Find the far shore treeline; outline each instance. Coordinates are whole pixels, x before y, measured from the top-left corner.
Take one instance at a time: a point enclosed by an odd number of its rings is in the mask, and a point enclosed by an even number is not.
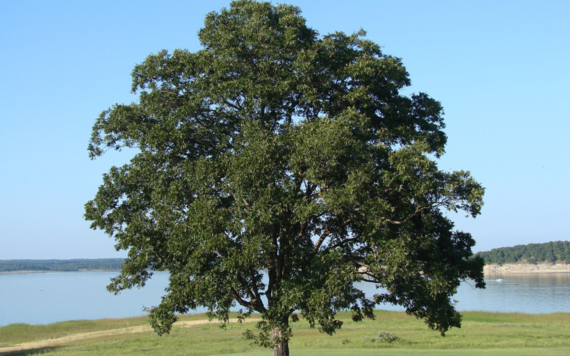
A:
[[[546,243],[532,244],[498,248],[487,251],[476,253],[484,259],[486,264],[529,263],[570,263],[570,241],[556,241]],[[59,260],[55,259],[49,260],[0,260],[0,272],[35,271],[58,271],[62,272],[77,271],[87,271],[100,270],[104,271],[113,270],[120,270],[124,260],[123,258],[109,258],[105,259],[79,259]]]
[[[535,264],[538,263],[570,263],[570,241],[557,241],[537,244],[520,245],[509,247],[505,247],[493,249],[489,251],[481,252],[477,254],[483,258],[487,264],[527,263]]]
[[[59,260],[55,259],[49,260],[0,260],[0,272],[34,271],[47,271],[67,272],[74,271],[110,270],[120,270],[124,260],[123,258],[108,258],[106,259],[77,259]]]

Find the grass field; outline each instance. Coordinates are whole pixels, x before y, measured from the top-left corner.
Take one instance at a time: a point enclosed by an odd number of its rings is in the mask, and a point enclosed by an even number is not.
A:
[[[394,356],[399,355],[524,355],[570,355],[570,313],[542,314],[516,314],[477,312],[464,312],[462,329],[452,329],[445,338],[433,331],[428,330],[423,322],[399,312],[378,311],[376,320],[357,323],[350,321],[349,314],[341,314],[340,318],[346,321],[343,328],[331,337],[312,329],[303,321],[293,324],[293,337],[290,344],[291,355],[307,356],[384,355]],[[10,353],[10,355],[35,355],[39,354],[60,355],[237,355],[270,355],[271,351],[250,345],[240,336],[247,328],[254,329],[254,323],[238,324],[233,322],[224,331],[215,324],[200,325],[189,327],[175,327],[171,335],[159,337],[150,332],[118,334],[76,341],[63,345]],[[146,318],[131,318],[125,319],[86,321],[77,321],[35,326],[18,324],[0,328],[0,345],[6,346],[24,342],[54,338],[79,333],[121,328],[146,324]],[[381,330],[396,338],[390,342],[377,339]],[[204,319],[203,315],[184,316],[182,320],[195,320]]]

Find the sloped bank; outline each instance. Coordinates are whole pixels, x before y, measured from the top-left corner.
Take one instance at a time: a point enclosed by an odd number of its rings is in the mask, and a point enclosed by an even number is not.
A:
[[[512,263],[510,264],[491,264],[485,265],[484,270],[484,274],[501,273],[529,273],[533,274],[538,273],[570,273],[570,264],[562,263],[540,263],[536,264],[526,263]]]

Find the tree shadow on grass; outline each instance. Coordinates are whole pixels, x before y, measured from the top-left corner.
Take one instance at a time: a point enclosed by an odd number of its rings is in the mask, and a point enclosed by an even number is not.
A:
[[[0,349],[0,356],[25,356],[38,355],[47,353],[55,351],[61,348],[61,347],[56,346],[52,346],[50,347],[40,347],[31,349],[15,351],[5,351],[1,346]]]

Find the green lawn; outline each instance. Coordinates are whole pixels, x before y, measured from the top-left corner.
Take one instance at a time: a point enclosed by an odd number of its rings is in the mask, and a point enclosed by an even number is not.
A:
[[[343,328],[331,337],[309,328],[308,324],[302,321],[294,324],[293,331],[294,335],[290,343],[291,355],[307,356],[382,355],[543,355],[570,355],[570,313],[544,314],[535,315],[474,312],[465,312],[462,329],[452,329],[445,338],[433,331],[428,330],[423,322],[399,312],[377,311],[377,320],[358,323],[351,322],[348,314],[339,315],[345,322]],[[201,325],[185,328],[175,327],[171,335],[159,337],[150,332],[109,336],[80,341],[61,347],[20,352],[11,355],[32,355],[39,354],[62,355],[232,355],[271,355],[270,351],[251,345],[240,337],[244,330],[255,327],[253,323],[241,324],[231,324],[224,330],[215,325]],[[58,337],[65,328],[67,334],[72,332],[66,328],[75,323],[78,328],[76,333],[143,324],[144,318],[59,323],[43,326],[28,326],[29,333],[27,339],[41,339]],[[0,328],[0,343],[11,344],[22,341],[23,336],[14,334],[13,326]],[[381,329],[396,337],[394,342],[374,341]],[[190,319],[204,318],[199,315],[183,318]]]
[[[314,350],[296,350],[291,352],[291,355],[296,356],[367,356],[404,356],[408,355],[413,356],[444,356],[451,355],[455,356],[459,354],[467,356],[493,355],[518,356],[562,355],[566,356],[570,354],[570,348],[514,348],[512,349],[464,349],[460,350],[433,349],[429,350],[407,349],[386,349],[381,351],[377,350],[350,349],[342,350],[332,350],[328,349]],[[271,356],[271,352],[266,351],[264,352],[237,353],[230,354],[233,356]],[[226,356],[229,354],[218,354],[213,356]]]
[[[148,325],[148,317],[134,317],[131,318],[88,320],[67,321],[44,325],[14,324],[0,328],[0,345],[26,342],[60,337],[73,334],[98,331],[123,328],[142,325]],[[205,314],[194,314],[181,316],[181,320],[199,320],[206,319]]]

